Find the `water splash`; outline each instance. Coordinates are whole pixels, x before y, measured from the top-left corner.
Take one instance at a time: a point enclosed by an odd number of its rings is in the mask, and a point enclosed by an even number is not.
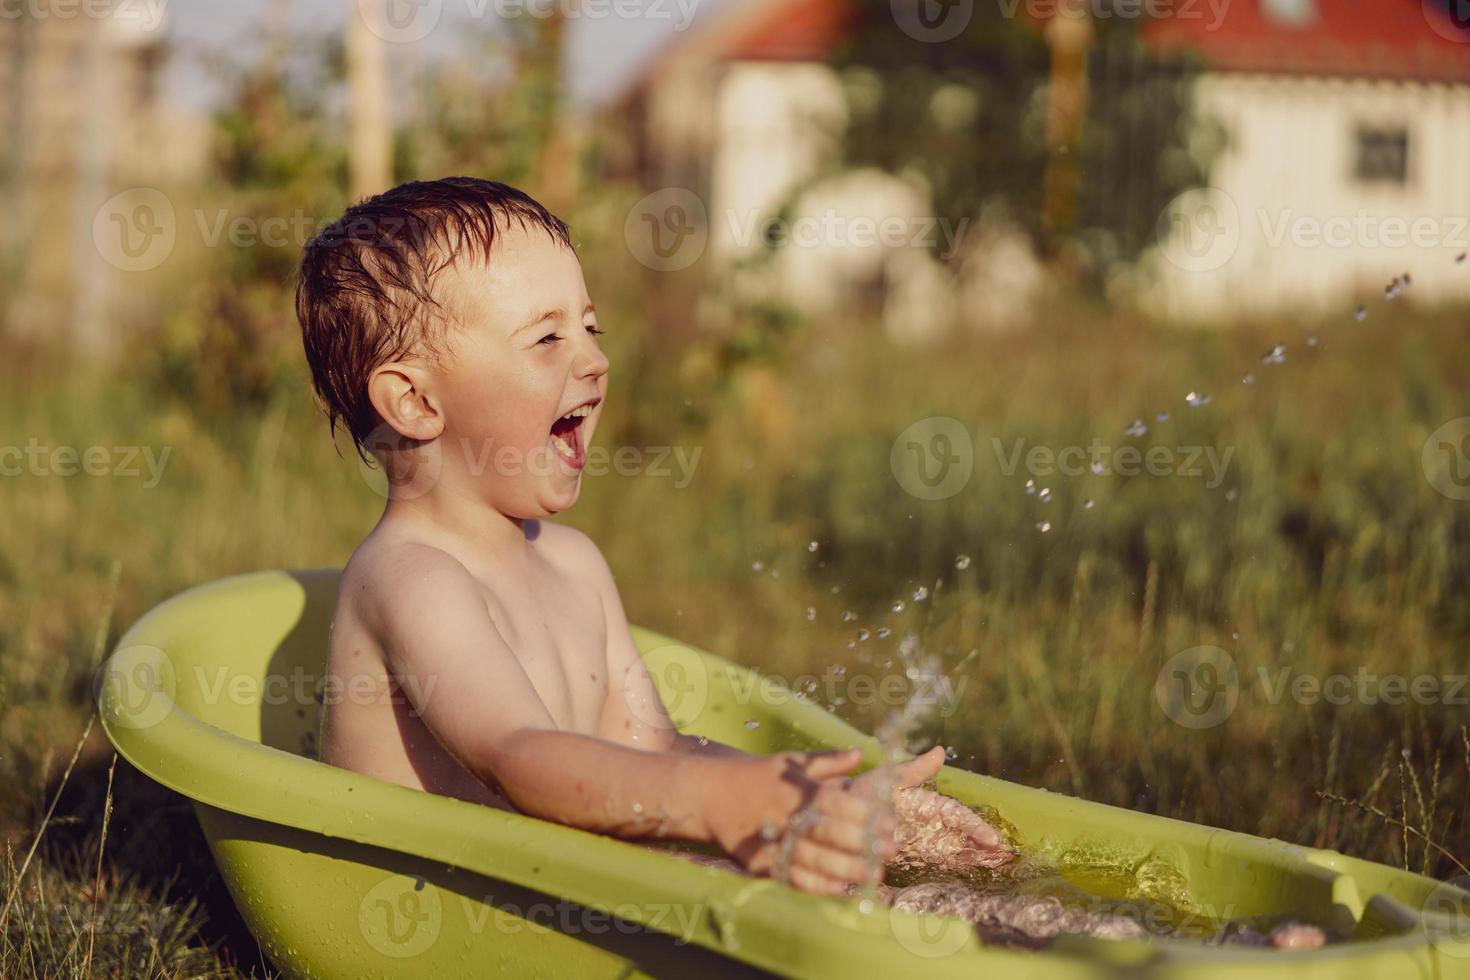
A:
[[[955,561],[955,568],[961,571],[965,570],[971,565],[971,558],[967,555],[958,555]]]

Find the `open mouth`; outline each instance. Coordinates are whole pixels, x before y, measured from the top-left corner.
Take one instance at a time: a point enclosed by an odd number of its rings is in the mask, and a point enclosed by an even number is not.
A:
[[[576,469],[582,468],[586,461],[585,439],[582,430],[584,424],[595,408],[595,403],[588,403],[574,409],[555,421],[551,427],[550,442],[554,450],[568,463]]]

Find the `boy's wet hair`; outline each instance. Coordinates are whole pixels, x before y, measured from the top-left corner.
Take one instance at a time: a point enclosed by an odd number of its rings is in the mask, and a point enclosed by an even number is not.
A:
[[[566,247],[573,248],[567,226],[525,193],[499,182],[469,177],[453,177],[406,183],[356,204],[307,243],[300,266],[296,303],[314,388],[334,435],[339,424],[348,430],[360,455],[367,460],[368,438],[382,422],[368,397],[367,384],[373,370],[419,347],[433,352],[444,317],[430,287],[436,275],[466,253],[488,263],[498,232],[513,220],[527,229],[540,228]]]

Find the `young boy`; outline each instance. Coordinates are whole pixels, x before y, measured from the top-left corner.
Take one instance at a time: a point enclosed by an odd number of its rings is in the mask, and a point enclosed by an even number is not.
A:
[[[898,813],[932,815],[951,801],[916,788],[944,763],[940,747],[887,771],[846,778],[860,762],[860,750],[754,756],[675,731],[633,643],[614,579],[594,542],[570,527],[546,521],[577,502],[587,450],[602,414],[609,364],[599,347],[597,317],[565,224],[523,193],[499,183],[463,177],[407,184],[355,206],[306,246],[296,301],[314,386],[332,425],[346,427],[360,453],[371,453],[385,469],[390,491],[384,514],[344,568],[332,632],[329,671],[344,682],[369,677],[380,697],[341,699],[327,705],[321,744],[323,761],[401,784],[632,840],[656,838],[713,843],[754,875],[781,871],[795,887],[821,894],[844,894],[869,879],[869,829],[877,826],[882,858],[896,856]],[[1001,863],[1012,854],[1000,835],[967,809],[954,803],[941,852],[956,864]]]

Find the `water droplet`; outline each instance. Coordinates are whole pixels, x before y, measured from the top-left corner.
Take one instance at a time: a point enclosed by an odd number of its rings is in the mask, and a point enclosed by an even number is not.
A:
[[[891,668],[893,662],[891,658],[887,658],[882,662],[882,666],[886,668]]]
[[[857,638],[858,642],[865,642],[869,639],[871,634],[868,629],[864,628],[858,631]]]
[[[1147,434],[1148,429],[1142,419],[1136,419],[1125,430],[1125,434],[1131,437],[1140,437]]]
[[[700,746],[706,746],[709,744],[709,740],[707,736],[701,735],[697,737],[697,741]]]
[[[773,579],[780,579],[780,571],[777,569],[773,569],[770,574]]]
[[[1318,343],[1318,338],[1314,335],[1312,335],[1307,338],[1306,343],[1309,348],[1315,348]]]
[[[841,618],[843,623],[856,621],[858,617],[856,613],[850,610],[848,610],[843,612],[842,617]]]
[[[1281,364],[1285,362],[1286,345],[1279,343],[1262,355],[1261,360],[1263,364]]]
[[[1041,521],[1036,524],[1036,529],[1042,533],[1046,533],[1050,531],[1052,527],[1051,523],[1048,521]]]
[[[1156,421],[1160,423],[1168,422],[1170,414],[1167,410],[1157,413],[1156,417]]]
[[[641,814],[644,808],[640,802],[634,801],[632,805],[632,808],[635,814]]]
[[[902,600],[895,600],[891,606],[891,610],[895,613],[901,613],[905,610],[906,606],[905,602]]]
[[[749,719],[744,724],[745,728],[752,730],[759,728],[760,722],[754,719]]]
[[[1366,320],[1367,314],[1367,308],[1363,305],[1359,305],[1354,312],[1354,318],[1359,322]]]
[[[765,566],[763,561],[756,561],[752,562],[751,568],[753,572],[759,572],[763,571]]]
[[[809,553],[814,553],[818,551],[819,547],[819,542],[815,540],[808,542],[807,549]]]
[[[955,568],[962,571],[968,568],[971,562],[971,558],[966,555],[961,555],[956,558],[955,563]]]
[[[1024,486],[1024,490],[1027,495],[1033,495],[1036,491],[1035,483],[1034,479],[1028,479]]]
[[[920,586],[913,592],[912,597],[915,602],[921,602],[926,600],[929,596],[929,592],[928,587]]]
[[[1254,385],[1254,374],[1248,373],[1243,376],[1242,381],[1243,385]]]
[[[1094,460],[1090,465],[1091,472],[1095,475],[1102,475],[1105,471],[1106,468],[1104,463],[1100,460]]]
[[[1090,510],[1094,508],[1095,504],[1093,500],[1089,498],[1084,501],[1084,509]]]
[[[1227,500],[1232,502],[1237,499],[1238,493],[1234,488],[1232,488],[1226,491],[1225,496]]]
[[[840,585],[833,585],[830,589],[830,593],[834,595],[840,593]]]
[[[851,640],[846,643],[846,649],[851,650],[855,649],[856,645],[856,642]]]
[[[887,627],[881,627],[877,632],[877,637],[881,639],[888,638],[891,634],[891,629]]]
[[[946,760],[952,762],[958,760],[958,751],[951,746],[946,748],[945,755]]]
[[[835,677],[841,677],[846,675],[846,666],[841,664],[837,664],[832,666],[832,672]]]
[[[1211,399],[1209,395],[1191,390],[1186,397],[1186,403],[1192,408],[1197,408],[1209,404]]]
[[[1238,641],[1240,637],[1239,631],[1233,631],[1231,635],[1232,639]]]
[[[816,611],[815,607],[808,606],[806,610],[806,618],[809,623],[814,622],[816,617]]]
[[[1044,503],[1050,501],[1052,495],[1049,488],[1042,488],[1039,493],[1039,500]]]

